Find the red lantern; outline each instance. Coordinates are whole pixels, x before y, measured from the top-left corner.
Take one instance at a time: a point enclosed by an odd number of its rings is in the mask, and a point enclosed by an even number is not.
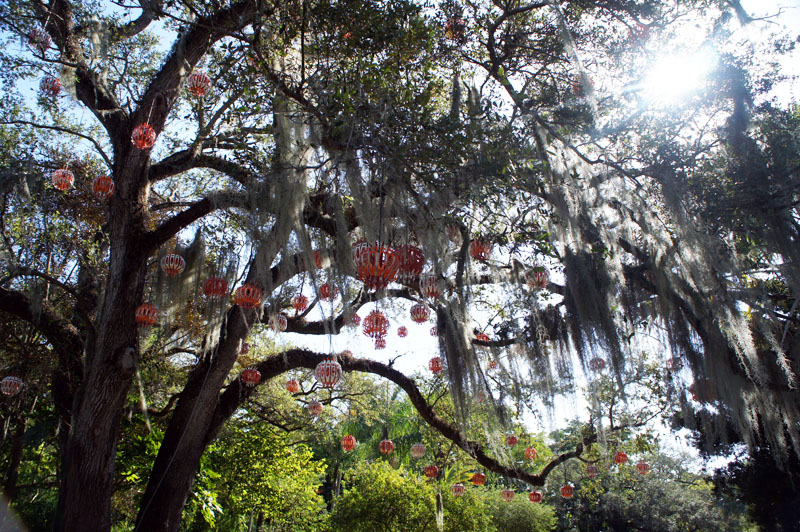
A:
[[[563,499],[571,499],[574,495],[574,488],[570,485],[565,485],[560,489],[560,493]]]
[[[398,337],[403,338],[407,336],[408,334],[408,329],[404,326],[400,326],[397,331],[397,333]]]
[[[503,501],[508,502],[512,501],[515,495],[514,491],[509,489],[505,489],[501,491],[501,497]]]
[[[28,44],[32,47],[39,50],[43,55],[49,48],[52,42],[48,33],[41,27],[37,26],[28,33]]]
[[[211,86],[211,81],[208,75],[202,71],[195,71],[188,76],[186,84],[187,91],[195,97],[202,97],[208,92]]]
[[[600,371],[604,369],[606,364],[604,359],[597,357],[593,357],[589,362],[590,368],[596,371]]]
[[[317,269],[321,269],[322,267],[322,256],[319,251],[315,250],[313,253],[313,257],[314,263]]]
[[[536,267],[526,275],[526,279],[529,286],[537,290],[546,288],[549,283],[549,274],[547,270],[543,267]]]
[[[429,364],[429,368],[434,374],[438,374],[443,370],[443,366],[442,359],[438,356],[430,359]]]
[[[323,404],[318,401],[313,401],[307,404],[308,411],[311,416],[315,417],[321,414],[323,410]]]
[[[454,496],[456,497],[460,497],[464,495],[466,490],[465,486],[461,483],[456,483],[451,487],[451,491]]]
[[[421,249],[412,245],[400,245],[395,250],[399,259],[399,266],[397,276],[397,283],[409,284],[418,280],[422,272],[425,260],[424,255]]]
[[[295,379],[289,379],[286,383],[285,387],[287,391],[293,394],[299,392],[300,388],[299,382]]]
[[[99,176],[93,180],[92,189],[95,196],[103,200],[107,199],[113,194],[115,187],[112,178],[108,176]]]
[[[354,313],[344,313],[344,322],[346,326],[352,326],[356,327],[360,325],[361,319],[359,315]]]
[[[240,377],[243,384],[248,387],[253,387],[259,384],[261,379],[261,374],[256,368],[252,367],[248,367],[247,369],[243,370]]]
[[[386,455],[391,454],[394,450],[394,443],[388,439],[383,439],[379,444],[379,449],[380,453]]]
[[[262,291],[258,287],[248,284],[244,284],[235,290],[234,303],[243,308],[251,309],[256,307],[262,302]]]
[[[5,395],[11,397],[16,396],[20,392],[23,385],[23,381],[19,378],[15,376],[5,376],[0,383],[0,391]]]
[[[366,255],[367,251],[370,246],[365,240],[361,239],[353,244],[351,254],[354,265],[358,266],[358,265],[363,259]]]
[[[171,253],[163,256],[160,262],[161,269],[170,277],[175,276],[183,272],[185,268],[185,261],[178,253]]]
[[[346,452],[350,452],[354,450],[356,444],[356,440],[354,436],[348,434],[342,438],[341,443],[341,448]]]
[[[506,444],[510,447],[514,447],[518,442],[518,438],[514,435],[508,435],[506,439]]]
[[[131,135],[131,142],[137,149],[144,150],[152,148],[156,139],[156,131],[147,123],[143,123],[134,128]]]
[[[596,465],[592,464],[591,464],[586,467],[585,471],[586,475],[589,479],[596,479],[599,474],[599,469]]]
[[[649,473],[650,471],[650,467],[648,463],[643,460],[640,460],[636,465],[636,469],[639,474],[641,475],[645,475]]]
[[[411,446],[410,453],[412,458],[418,459],[424,456],[426,452],[426,448],[424,444],[420,443],[416,443]]]
[[[363,323],[363,334],[374,339],[383,338],[387,333],[389,325],[389,321],[383,313],[377,310],[373,310],[368,314]]]
[[[542,493],[538,491],[533,491],[529,493],[528,497],[531,503],[539,503],[542,501],[543,497]]]
[[[497,361],[493,360],[489,361],[489,370],[493,370],[497,369],[498,365]]]
[[[432,273],[427,273],[420,276],[419,285],[421,294],[426,298],[433,300],[439,299],[440,293],[439,281],[436,275]]]
[[[318,294],[320,299],[326,301],[332,301],[339,295],[339,290],[337,286],[329,283],[323,283],[319,288]]]
[[[438,475],[438,471],[439,473],[438,467],[435,465],[429,465],[424,468],[424,472],[425,476],[431,479],[436,478]]]
[[[340,381],[342,374],[342,369],[340,364],[331,358],[324,360],[317,365],[314,371],[314,378],[325,388],[332,388]]]
[[[400,260],[394,250],[388,246],[377,243],[367,247],[364,251],[359,254],[358,262],[355,263],[357,277],[364,283],[368,290],[380,290],[385,288],[391,282],[395,280],[400,264]]]
[[[51,181],[54,187],[59,190],[63,192],[69,189],[73,186],[74,180],[74,176],[72,172],[66,169],[58,169],[53,172],[51,177]]]
[[[40,92],[46,97],[56,98],[61,92],[62,86],[58,78],[51,76],[44,76],[41,81],[39,86]]]
[[[211,277],[204,283],[203,290],[205,296],[211,299],[221,299],[227,294],[228,284],[225,279],[218,277]]]
[[[417,303],[410,308],[410,314],[412,321],[419,324],[423,323],[428,320],[430,312],[427,306],[421,303]]]
[[[249,343],[245,342],[243,342],[240,348],[239,354],[244,355],[245,355],[249,352],[250,348],[250,347]]]
[[[375,348],[378,349],[382,349],[386,348],[387,344],[387,341],[385,337],[375,338]]]
[[[438,336],[438,328],[435,326],[433,326],[430,330],[430,335],[433,336]]]
[[[296,312],[300,313],[306,310],[308,306],[309,302],[308,298],[301,294],[300,295],[294,296],[292,300],[292,305]]]
[[[475,472],[477,473],[474,473],[470,480],[474,486],[481,486],[485,485],[486,479],[486,475],[480,472]]]
[[[487,261],[490,257],[492,249],[492,243],[486,239],[480,238],[472,241],[470,244],[469,250],[472,257],[476,260],[483,262]]]
[[[288,326],[288,322],[287,317],[282,313],[270,316],[268,323],[269,327],[275,332],[285,332]]]
[[[483,333],[480,333],[476,335],[476,339],[477,341],[486,342],[490,342],[490,340],[489,336]]]
[[[146,303],[139,306],[135,312],[135,321],[140,326],[152,326],[157,322],[158,312],[157,308],[155,306]]]
[[[621,451],[617,452],[614,456],[614,462],[617,464],[621,465],[627,462],[628,458],[627,454]]]
[[[536,459],[536,455],[537,453],[535,448],[529,446],[525,449],[524,454],[526,459],[532,461]]]

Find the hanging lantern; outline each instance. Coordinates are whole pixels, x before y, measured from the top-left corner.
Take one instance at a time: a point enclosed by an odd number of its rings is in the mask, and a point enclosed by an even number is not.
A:
[[[529,493],[528,497],[531,503],[539,503],[542,501],[543,497],[542,493],[538,491],[533,491]]]
[[[322,257],[321,253],[317,250],[313,250],[313,259],[316,269],[321,269],[322,267]]]
[[[259,384],[261,379],[261,374],[256,368],[252,367],[248,367],[247,369],[243,370],[240,377],[243,384],[248,387],[253,387]]]
[[[341,365],[332,358],[328,358],[319,363],[314,370],[314,378],[325,388],[332,388],[340,381],[342,374],[342,370]]]
[[[429,364],[429,369],[435,374],[440,373],[443,369],[442,359],[437,356],[430,359]]]
[[[640,460],[636,465],[636,469],[639,474],[641,475],[645,475],[649,473],[650,471],[650,467],[648,463],[643,460]]]
[[[574,494],[574,488],[570,485],[565,485],[560,489],[560,493],[563,499],[569,499],[573,498]]]
[[[268,323],[269,327],[275,332],[283,332],[287,330],[288,324],[288,320],[286,316],[282,313],[278,313],[270,316]]]
[[[589,479],[596,479],[599,474],[599,469],[596,465],[592,464],[591,464],[586,467],[585,471],[586,475]]]
[[[537,453],[535,448],[530,446],[525,449],[524,454],[526,459],[532,461],[536,459],[536,455]]]
[[[430,335],[436,337],[434,336],[438,336],[438,328],[435,326],[433,326],[430,330]]]
[[[256,307],[262,302],[262,291],[257,286],[246,284],[244,284],[235,290],[234,300],[235,304],[243,308],[251,309]]]
[[[357,276],[365,285],[368,290],[380,290],[385,288],[388,284],[396,279],[398,270],[400,265],[400,260],[394,250],[388,246],[378,243],[367,247],[366,249],[359,253],[358,262],[355,262]]]
[[[419,285],[421,294],[426,298],[434,301],[440,297],[440,288],[438,279],[436,275],[432,273],[427,273],[420,276]]]
[[[383,313],[377,310],[373,310],[368,314],[363,323],[363,334],[374,339],[383,338],[387,333],[389,325],[389,321]]]
[[[319,288],[318,293],[319,299],[326,301],[332,301],[339,295],[339,290],[337,286],[329,283],[323,283]]]
[[[54,187],[60,191],[64,192],[72,187],[74,182],[74,176],[72,172],[66,169],[62,168],[54,171],[51,176],[51,181]]]
[[[205,296],[211,299],[221,299],[227,294],[228,284],[225,279],[218,277],[211,277],[204,283],[203,290]]]
[[[486,342],[490,342],[490,339],[488,335],[484,333],[480,333],[476,335],[476,339],[477,341]]]
[[[46,97],[55,98],[61,93],[62,85],[58,78],[49,75],[42,78],[40,82],[39,88],[42,95]]]
[[[483,262],[487,261],[490,258],[492,249],[492,243],[488,240],[483,238],[473,239],[470,244],[469,249],[471,256],[476,260]]]
[[[387,341],[385,337],[375,338],[375,348],[378,349],[382,349],[386,348],[387,344]]]
[[[413,322],[420,324],[428,320],[430,314],[429,310],[427,306],[421,303],[417,303],[411,307],[410,312],[410,316]]]
[[[307,406],[308,411],[311,416],[315,417],[321,414],[323,410],[323,404],[318,401],[311,401]]]
[[[514,435],[508,435],[506,439],[506,444],[510,447],[514,447],[518,442],[518,438]]]
[[[17,395],[20,392],[23,385],[23,381],[19,378],[15,376],[5,376],[0,383],[0,391],[6,396],[12,397]]]
[[[161,269],[170,277],[175,276],[183,272],[186,264],[184,259],[178,253],[171,253],[163,256],[160,262]]]
[[[490,360],[489,363],[489,370],[493,370],[497,369],[498,365],[497,361],[493,360]]]
[[[356,327],[361,324],[361,319],[359,315],[353,312],[352,313],[352,309],[347,309],[343,314],[344,326],[351,326]]]
[[[50,36],[41,26],[37,26],[28,33],[28,44],[43,54],[50,48],[52,42]]]
[[[408,330],[405,326],[401,326],[397,329],[397,333],[398,337],[403,338],[407,336],[408,334]]]
[[[304,295],[300,294],[301,295],[294,296],[292,300],[292,305],[297,313],[301,313],[307,309],[309,302],[308,298]]]
[[[473,485],[477,486],[481,486],[485,485],[486,479],[486,475],[480,472],[477,472],[472,475],[470,481]]]
[[[509,489],[505,489],[501,491],[501,497],[503,501],[507,502],[511,502],[515,496],[515,492]]]
[[[628,461],[628,457],[626,453],[621,451],[615,454],[613,459],[616,464],[621,465],[627,462]]]
[[[300,390],[300,386],[299,382],[295,379],[288,379],[285,386],[288,392],[293,394],[298,392]]]
[[[381,454],[386,455],[391,454],[394,450],[394,443],[388,439],[383,439],[379,444],[379,450]]]
[[[245,355],[249,352],[250,348],[250,347],[249,343],[245,342],[243,342],[240,348],[239,353],[241,355]]]
[[[418,280],[423,270],[425,259],[422,250],[418,247],[411,245],[400,245],[395,250],[399,260],[399,266],[397,276],[397,282],[403,284],[410,284]]]
[[[187,77],[186,86],[188,92],[196,97],[202,97],[208,92],[211,86],[211,80],[205,72],[197,70],[193,72]]]
[[[113,194],[115,186],[111,177],[107,176],[99,176],[93,180],[92,187],[94,195],[100,199],[105,200],[109,198]]]
[[[353,451],[357,443],[355,437],[349,434],[342,438],[341,443],[341,447],[345,452],[349,452]]]
[[[590,368],[596,371],[600,371],[604,369],[606,364],[604,359],[597,357],[593,357],[589,362]]]
[[[135,320],[138,325],[146,327],[154,325],[157,321],[158,311],[155,306],[146,303],[139,306],[135,312]]]
[[[543,267],[534,267],[534,268],[526,274],[526,279],[529,286],[534,289],[537,290],[543,289],[547,287],[549,283],[549,272]]]
[[[456,497],[460,497],[464,495],[466,491],[466,490],[465,486],[461,483],[456,483],[451,487],[451,491],[454,496]]]
[[[411,446],[410,453],[411,457],[415,459],[422,458],[426,452],[426,448],[424,444],[420,443],[416,443]]]
[[[361,239],[353,244],[351,254],[354,265],[358,268],[358,264],[363,260],[370,246],[365,240]]]
[[[155,143],[156,137],[156,132],[148,123],[144,123],[136,126],[133,130],[131,136],[131,142],[137,149],[144,150],[152,148]]]
[[[438,475],[439,470],[437,466],[435,465],[429,465],[424,468],[424,472],[425,476],[431,479],[436,478]]]

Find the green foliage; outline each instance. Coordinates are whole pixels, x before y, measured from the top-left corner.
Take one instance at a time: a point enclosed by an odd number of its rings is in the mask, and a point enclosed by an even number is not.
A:
[[[554,529],[556,522],[556,517],[553,507],[547,504],[537,503],[532,503],[528,500],[526,491],[518,492],[510,502],[503,501],[500,496],[500,490],[493,490],[486,495],[486,500],[494,524],[498,532],[546,532]]]

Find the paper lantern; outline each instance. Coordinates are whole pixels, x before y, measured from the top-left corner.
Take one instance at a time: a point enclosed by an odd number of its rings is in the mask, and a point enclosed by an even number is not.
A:
[[[175,276],[183,272],[186,264],[184,259],[178,253],[171,253],[163,256],[160,262],[161,269],[170,277]]]
[[[321,253],[317,250],[313,250],[313,259],[316,269],[321,269],[322,267],[322,257]]]
[[[42,78],[40,82],[39,88],[42,95],[46,97],[55,98],[61,93],[62,85],[58,78],[49,75]]]
[[[560,493],[563,499],[571,499],[574,495],[574,488],[570,485],[565,485],[560,489]]]
[[[401,326],[397,329],[397,333],[398,337],[403,338],[407,336],[408,334],[408,330],[405,326]]]
[[[429,465],[424,468],[424,472],[425,476],[431,479],[436,478],[438,475],[439,470],[437,466],[435,465]]]
[[[536,459],[536,455],[537,453],[535,448],[530,446],[525,449],[524,454],[526,459],[532,461]]]
[[[157,308],[150,304],[145,303],[136,308],[135,315],[135,321],[140,326],[152,326],[157,322],[158,312]]]
[[[44,28],[37,26],[28,33],[28,44],[43,54],[50,48],[52,40]]]
[[[416,443],[411,446],[410,453],[411,457],[415,459],[422,458],[426,452],[426,448],[424,444],[420,443]]]
[[[438,336],[438,329],[436,326],[432,326],[430,330],[430,335],[436,337],[434,336]]]
[[[131,136],[131,142],[137,149],[144,150],[152,148],[155,143],[156,137],[156,131],[148,123],[144,123],[136,126],[133,130]]]
[[[497,369],[498,365],[497,361],[493,360],[489,361],[489,370],[493,370]]]
[[[472,257],[476,260],[483,262],[487,261],[490,258],[492,249],[492,244],[488,239],[478,238],[480,239],[475,239],[470,243],[469,250]]]
[[[359,315],[351,312],[346,312],[344,315],[344,322],[345,326],[351,326],[356,327],[360,325],[361,319]]]
[[[597,357],[593,357],[589,362],[590,368],[596,371],[599,371],[604,369],[606,364],[604,359]]]
[[[7,396],[12,397],[17,395],[21,390],[23,385],[23,381],[19,378],[15,376],[5,376],[0,383],[0,392]]]
[[[421,303],[417,303],[411,307],[410,312],[410,316],[413,322],[420,324],[428,320],[430,312],[427,306]]]
[[[412,245],[400,245],[395,250],[399,260],[399,266],[396,279],[398,283],[406,284],[410,284],[418,280],[423,270],[425,260],[424,255],[421,249]]]
[[[293,394],[298,392],[300,390],[300,386],[299,382],[295,379],[288,379],[285,386],[288,392]]]
[[[372,310],[364,320],[362,329],[363,334],[371,338],[376,339],[383,337],[388,333],[389,321],[383,313],[377,310]]]
[[[211,86],[211,80],[205,72],[201,71],[194,71],[187,77],[186,84],[187,91],[195,97],[202,97],[208,92]]]
[[[400,261],[394,249],[379,243],[370,245],[359,253],[357,262],[355,262],[357,276],[365,285],[368,290],[380,290],[385,288],[391,282],[395,280],[400,266]]]
[[[615,463],[621,465],[627,462],[628,461],[628,457],[626,453],[621,451],[615,454],[613,459]]]
[[[518,442],[518,438],[514,435],[508,435],[506,439],[506,444],[510,447],[514,447]]]
[[[466,491],[466,490],[465,486],[461,483],[456,483],[451,487],[451,491],[454,496],[456,497],[460,497],[464,495]]]
[[[269,327],[275,332],[283,332],[287,330],[288,324],[288,318],[282,313],[270,315],[268,322]]]
[[[505,489],[501,491],[501,497],[503,501],[508,502],[512,501],[515,495],[514,491],[509,489]]]
[[[253,387],[259,384],[261,379],[261,374],[256,368],[252,367],[248,367],[247,369],[243,370],[240,377],[243,384],[248,387]]]
[[[331,358],[324,360],[317,365],[314,371],[314,378],[325,388],[332,388],[340,381],[342,374],[342,369],[340,364]]]
[[[308,411],[311,416],[315,417],[321,414],[323,410],[323,404],[318,401],[311,401],[307,406]]]
[[[328,301],[332,301],[339,295],[339,290],[337,286],[330,283],[324,283],[319,287],[318,294],[320,300]]]
[[[429,368],[434,374],[438,374],[443,370],[443,366],[442,359],[438,356],[430,359],[429,364]]]
[[[640,460],[636,465],[636,469],[639,474],[641,475],[645,475],[649,473],[650,471],[650,467],[648,463],[642,460]]]
[[[529,493],[528,497],[531,503],[538,503],[542,502],[543,496],[541,492],[537,491],[533,491]]]
[[[204,283],[203,290],[205,296],[211,299],[221,299],[227,294],[228,284],[225,279],[218,277],[211,277]]]
[[[472,475],[470,481],[473,485],[477,486],[481,486],[485,485],[486,479],[486,475],[480,472],[477,472]]]
[[[383,439],[379,444],[379,450],[381,454],[386,455],[391,454],[394,450],[394,443],[388,439]]]
[[[357,442],[354,436],[348,434],[342,438],[341,443],[341,447],[345,452],[349,452],[353,451]]]
[[[529,286],[534,289],[538,290],[546,288],[549,283],[549,272],[543,267],[536,267],[526,274],[526,279]]]
[[[250,344],[246,342],[242,342],[239,352],[240,355],[245,355],[249,352],[250,348]]]
[[[256,307],[262,302],[262,293],[261,289],[253,285],[248,284],[244,284],[235,290],[234,300],[235,304],[243,308],[251,309]]]
[[[51,176],[51,181],[54,187],[59,190],[63,192],[69,189],[73,186],[74,180],[74,176],[72,172],[66,169],[62,168],[54,171]]]
[[[382,349],[386,348],[387,344],[387,341],[385,337],[375,338],[375,348],[378,349]]]
[[[589,479],[596,479],[599,474],[599,469],[596,465],[592,464],[591,464],[586,467],[585,471],[586,475]]]
[[[93,180],[92,189],[94,195],[100,199],[105,200],[112,196],[115,188],[112,178],[108,176],[99,176]]]
[[[476,339],[477,341],[486,342],[490,342],[490,339],[488,335],[484,333],[480,333],[476,335]]]
[[[419,285],[421,294],[426,298],[431,300],[435,300],[439,298],[441,293],[438,279],[436,275],[432,273],[427,273],[420,276]]]
[[[307,309],[309,302],[308,298],[304,295],[300,294],[301,295],[294,296],[292,300],[292,305],[297,313],[301,313]]]

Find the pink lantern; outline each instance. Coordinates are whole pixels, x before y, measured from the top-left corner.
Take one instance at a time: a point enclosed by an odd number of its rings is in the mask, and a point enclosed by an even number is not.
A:
[[[398,337],[403,338],[407,336],[408,334],[408,329],[404,326],[400,326],[397,331],[397,333]]]
[[[21,390],[23,385],[23,381],[19,378],[15,376],[5,376],[0,383],[0,390],[5,396],[12,397],[17,395]]]
[[[161,269],[170,277],[175,276],[183,272],[186,264],[184,259],[178,253],[171,253],[163,256],[160,262]]]
[[[643,460],[640,460],[636,465],[636,469],[639,474],[641,475],[645,475],[649,473],[650,471],[650,467],[648,463]]]
[[[92,187],[94,195],[100,199],[105,200],[109,198],[113,194],[115,187],[112,178],[108,176],[99,176],[93,180]]]
[[[599,469],[596,465],[592,464],[591,464],[586,467],[585,471],[586,475],[589,479],[596,479],[599,474]]]
[[[28,44],[43,54],[50,48],[52,40],[46,30],[40,26],[37,26],[28,33]]]
[[[438,328],[435,326],[433,326],[430,330],[430,335],[433,336],[438,336]]]
[[[156,138],[156,133],[152,126],[147,123],[137,125],[133,130],[131,136],[131,142],[137,149],[144,150],[152,148],[154,146]]]
[[[342,374],[342,369],[340,364],[331,358],[324,360],[317,365],[314,371],[314,378],[325,388],[332,388],[340,381]]]
[[[70,171],[66,169],[62,168],[54,171],[51,176],[51,181],[54,187],[60,191],[64,192],[72,187],[74,182],[74,174]]]
[[[186,83],[187,91],[195,97],[202,97],[208,92],[211,86],[211,81],[208,75],[202,71],[194,71],[188,77]]]
[[[218,277],[211,277],[204,283],[203,290],[205,296],[211,299],[221,299],[227,294],[228,284],[225,279]]]
[[[412,321],[419,324],[423,323],[428,320],[430,312],[427,306],[421,303],[417,303],[410,308],[410,314]]]
[[[347,313],[347,311],[344,315],[344,322],[345,326],[351,326],[356,327],[360,325],[361,319],[359,315],[354,313]]]
[[[451,491],[454,496],[456,497],[460,497],[464,495],[466,490],[465,486],[461,483],[456,483],[451,487]]]
[[[315,417],[321,414],[323,410],[323,404],[318,401],[311,401],[307,406],[308,411],[311,416]]]
[[[420,443],[416,443],[411,446],[410,453],[412,458],[417,459],[422,458],[426,452],[426,448],[424,444]]]
[[[243,384],[248,387],[253,387],[259,384],[261,379],[261,374],[256,368],[252,367],[248,367],[247,369],[243,370],[240,377]]]
[[[515,492],[509,489],[505,489],[501,491],[501,497],[503,501],[507,502],[511,502],[515,496]]]
[[[398,256],[400,263],[397,275],[397,282],[403,284],[409,284],[417,281],[422,272],[425,260],[424,255],[421,249],[412,245],[400,245],[395,250]]]
[[[242,342],[239,352],[240,355],[245,355],[249,352],[250,348],[250,344],[246,342]]]
[[[379,450],[381,454],[386,455],[393,453],[395,447],[393,442],[389,439],[383,439],[379,444]]]
[[[387,341],[385,337],[375,338],[375,348],[380,350],[381,349],[385,349],[387,346]]]
[[[389,325],[389,321],[383,313],[377,310],[372,310],[365,319],[363,325],[363,334],[371,338],[376,339],[384,337],[387,334]]]

